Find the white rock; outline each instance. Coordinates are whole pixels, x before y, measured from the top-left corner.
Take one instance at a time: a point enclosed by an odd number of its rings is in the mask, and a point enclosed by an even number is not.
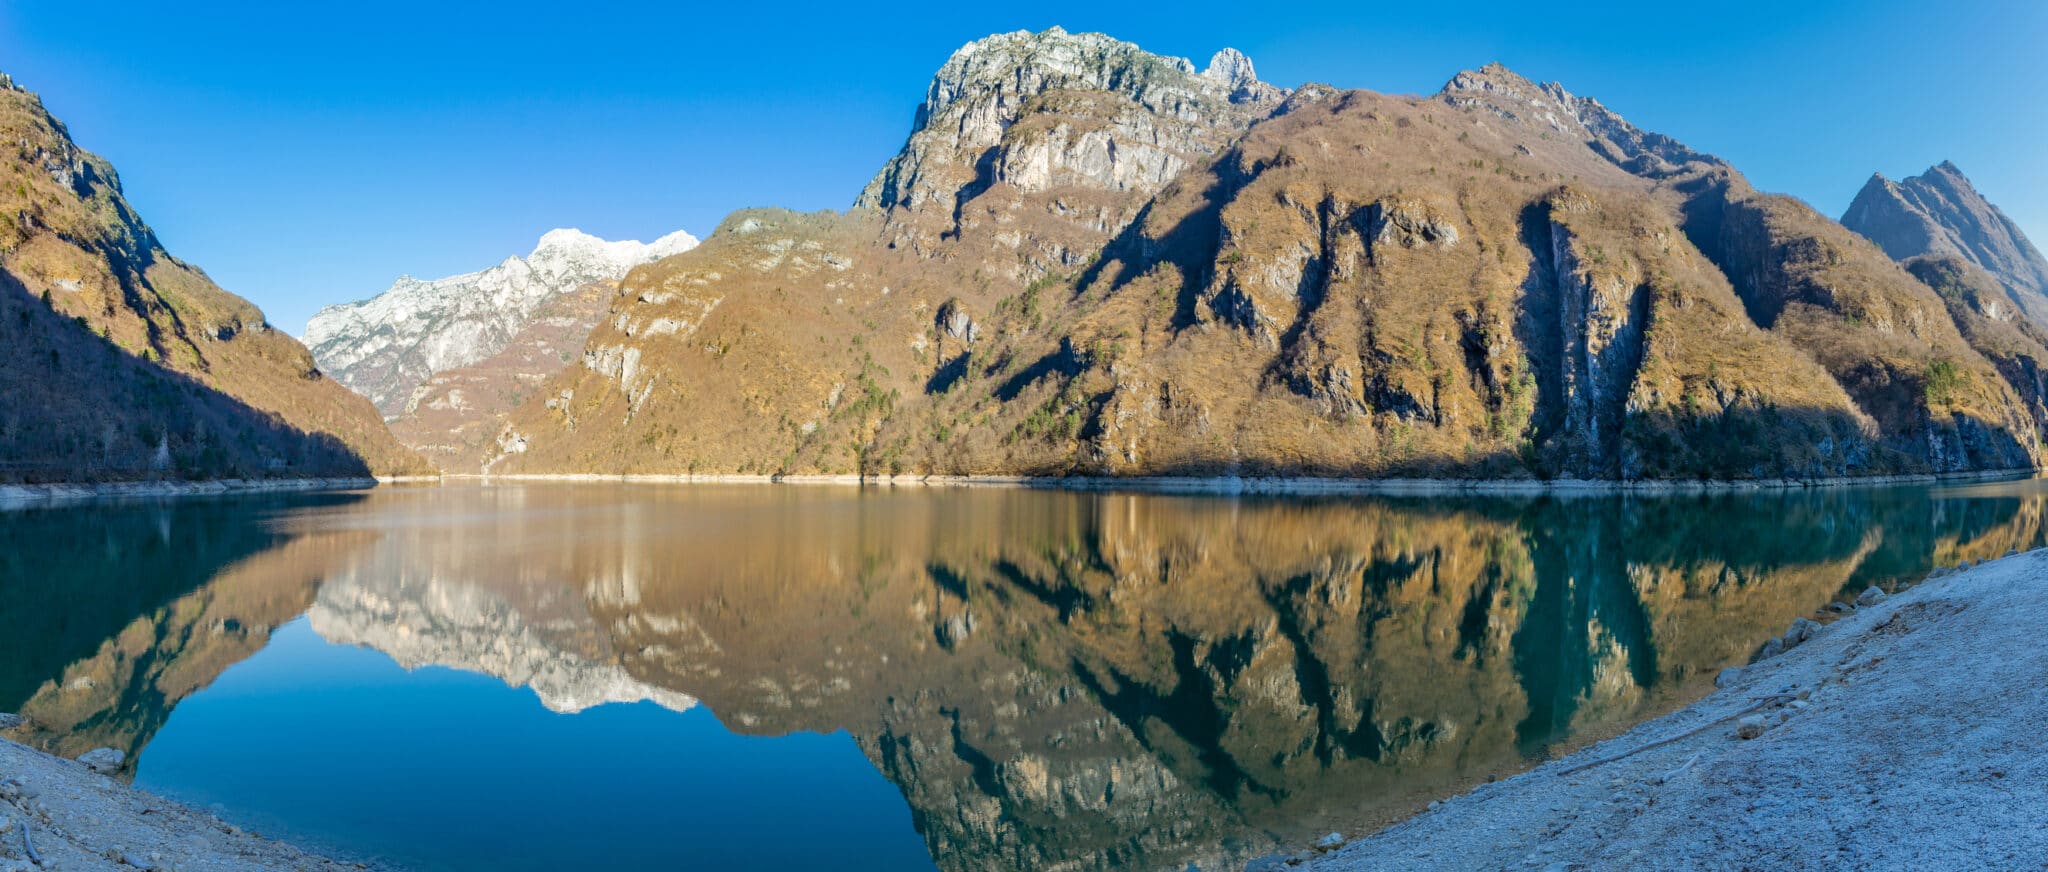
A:
[[[1887,594],[1876,586],[1870,586],[1857,597],[1856,603],[1857,607],[1868,607],[1882,602],[1887,598]]]
[[[125,762],[125,752],[117,749],[101,747],[87,752],[75,759],[97,772],[110,773],[120,770]]]

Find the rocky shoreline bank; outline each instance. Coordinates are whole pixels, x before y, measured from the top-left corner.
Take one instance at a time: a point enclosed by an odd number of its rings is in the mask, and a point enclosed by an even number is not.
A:
[[[366,867],[328,859],[235,827],[211,815],[119,782],[110,773],[120,769],[119,752],[104,749],[68,761],[0,737],[0,872],[35,872],[39,870],[109,870],[113,872],[203,870],[210,872],[251,872],[286,869],[336,872]],[[104,751],[108,758],[85,762]]]
[[[2048,654],[2028,616],[2048,612],[2048,549],[1933,573],[1926,582],[1893,596],[1870,591],[1827,624],[1800,619],[1751,664],[1719,676],[1720,691],[1689,707],[1524,773],[1437,803],[1422,814],[1347,846],[1335,838],[1314,852],[1256,860],[1250,868],[1336,871],[1397,869],[1908,868],[1923,870],[2038,867],[2048,862],[2048,764],[2035,742],[2048,726]]]
[[[1184,477],[1050,476],[924,476],[677,474],[565,474],[446,475],[442,480],[656,484],[773,484],[914,487],[1014,487],[1090,491],[1238,495],[1534,495],[1671,494],[1788,491],[1829,488],[1961,483],[2023,479],[2039,474],[2040,470],[2020,468],[1936,474],[1735,480],[1451,479],[1196,476]]]
[[[367,477],[337,478],[133,482],[38,484],[0,484],[0,511],[111,499],[161,498],[198,495],[325,490],[342,490],[375,487],[381,480]]]

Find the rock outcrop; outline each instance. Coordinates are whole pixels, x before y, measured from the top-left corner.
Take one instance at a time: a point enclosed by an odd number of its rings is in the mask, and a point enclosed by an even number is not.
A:
[[[1957,257],[1990,274],[2023,299],[2026,310],[2038,320],[2048,316],[2048,260],[2006,215],[1981,194],[1955,164],[1946,161],[1919,175],[1896,181],[1875,173],[1844,213],[1842,224],[1878,243],[1891,257],[1902,261],[1916,256]]]
[[[964,202],[1003,184],[1029,194],[1067,185],[1120,193],[1157,191],[1191,163],[1199,162],[1279,104],[1288,92],[1257,80],[1250,59],[1230,48],[1219,52],[1201,73],[1187,59],[1159,56],[1101,34],[1070,34],[1056,27],[1040,33],[1016,32],[979,39],[957,50],[933,78],[907,144],[864,189],[855,206],[956,215]]]
[[[402,417],[415,409],[417,389],[435,374],[479,363],[507,349],[543,309],[593,283],[615,282],[634,266],[691,249],[697,239],[681,230],[646,244],[631,240],[610,242],[569,228],[547,232],[527,257],[509,257],[497,265],[481,271],[428,281],[402,276],[391,287],[371,299],[323,308],[309,320],[304,338],[325,373],[371,399],[388,418]]]
[[[0,160],[10,179],[0,190],[0,392],[0,481],[87,481],[171,477],[194,478],[328,477],[431,471],[419,458],[392,438],[369,403],[322,375],[304,346],[272,327],[253,304],[218,287],[202,271],[171,256],[125,199],[118,176],[106,161],[78,147],[35,95],[0,77]]]

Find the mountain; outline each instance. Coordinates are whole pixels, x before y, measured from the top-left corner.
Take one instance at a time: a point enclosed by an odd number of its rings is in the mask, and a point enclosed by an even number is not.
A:
[[[1223,51],[1204,70],[1103,36],[1052,31],[991,36],[958,50],[934,78],[907,143],[844,214],[752,210],[730,216],[702,247],[630,274],[582,358],[509,418],[494,472],[1449,476],[1504,478],[1762,478],[2029,468],[2038,464],[2041,396],[2012,382],[1988,353],[2021,367],[2008,336],[1961,326],[1945,297],[1868,241],[1792,198],[1758,192],[1729,163],[1633,125],[1598,102],[1493,66],[1460,74],[1428,98],[1262,84],[1241,54]]]
[[[402,277],[384,292],[368,300],[323,308],[308,323],[305,337],[322,369],[376,403],[400,438],[449,471],[475,471],[478,457],[502,416],[573,358],[602,313],[619,279],[634,266],[693,248],[698,239],[680,230],[650,243],[603,240],[571,228],[547,232],[528,257],[511,257],[490,269],[431,281]]]
[[[590,283],[617,280],[632,266],[693,248],[698,240],[681,230],[647,244],[636,241],[609,242],[573,229],[557,229],[544,234],[528,257],[510,257],[488,269],[431,281],[404,276],[378,295],[363,301],[324,307],[309,320],[304,337],[324,371],[370,399],[388,416],[396,417],[408,409],[414,389],[435,373],[478,362],[504,349],[541,307]]]
[[[1842,216],[1842,224],[1878,243],[1892,257],[1901,260],[1923,255],[1956,257],[1991,274],[2019,295],[2032,295],[2027,308],[2031,314],[2048,311],[2048,261],[2012,221],[1978,191],[1955,164],[1945,161],[1920,175],[1895,182],[1875,173]]]
[[[339,476],[430,471],[423,461],[392,438],[369,403],[322,375],[304,346],[270,326],[255,305],[216,286],[201,270],[173,258],[127,202],[112,165],[79,147],[36,96],[0,75],[0,280],[0,396],[0,481],[80,481],[170,476],[193,478]]]

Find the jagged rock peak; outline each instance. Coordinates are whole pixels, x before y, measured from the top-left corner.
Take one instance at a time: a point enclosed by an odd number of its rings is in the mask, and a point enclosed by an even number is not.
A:
[[[979,155],[1001,144],[1006,131],[1034,108],[1033,99],[1054,91],[1105,92],[1123,97],[1161,121],[1182,127],[1206,127],[1239,130],[1277,105],[1290,92],[1256,80],[1250,59],[1230,48],[1218,53],[1206,71],[1199,73],[1189,59],[1159,55],[1100,33],[1073,33],[1054,27],[1041,32],[1020,31],[994,35],[970,42],[952,54],[933,77],[905,148],[882,169],[857,200],[856,207],[921,206],[931,202],[949,210],[961,185],[947,168],[964,160],[970,173]],[[1160,134],[1172,145],[1195,144],[1182,130]]]
[[[1202,73],[1204,77],[1236,87],[1258,82],[1254,66],[1250,58],[1233,48],[1226,47],[1214,55]]]
[[[2048,260],[2007,216],[1979,192],[1965,174],[1952,161],[1943,161],[1920,175],[1894,181],[1879,173],[1873,175],[1842,216],[1842,224],[1876,242],[1892,258],[1902,260],[1922,255],[1959,257],[1986,271],[2011,288],[2048,294]]]

